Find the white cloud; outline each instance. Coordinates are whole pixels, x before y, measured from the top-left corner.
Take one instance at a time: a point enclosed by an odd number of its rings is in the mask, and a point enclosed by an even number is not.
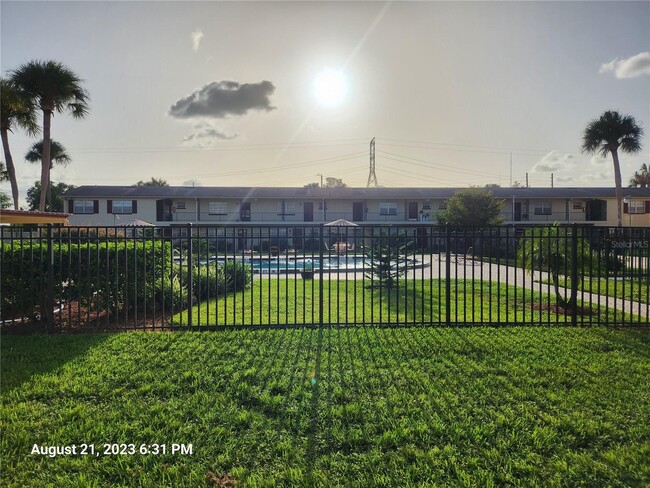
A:
[[[538,162],[532,167],[532,172],[549,172],[556,171],[568,168],[574,164],[574,156],[568,153],[561,153],[557,150],[553,150],[547,154]]]
[[[581,182],[587,184],[595,182],[602,183],[606,181],[611,182],[612,187],[614,184],[613,171],[601,171],[587,172],[582,174],[579,179]]]
[[[555,181],[559,183],[567,183],[575,180],[575,178],[571,176],[567,176],[561,177],[563,176],[559,176],[555,178]]]
[[[650,75],[650,52],[645,51],[625,59],[619,59],[617,58],[607,63],[602,64],[600,68],[600,73],[613,72],[616,78],[621,79],[632,78],[644,75]]]
[[[191,179],[191,180],[184,181],[182,185],[188,187],[199,187],[203,186],[203,183],[199,180],[195,179]]]
[[[182,140],[185,145],[201,147],[210,146],[221,140],[231,140],[239,136],[236,134],[227,134],[217,127],[207,122],[201,122],[194,125],[194,131]]]
[[[606,164],[611,162],[607,159],[600,156],[596,155],[590,159],[590,163],[592,166],[601,167]]]
[[[199,50],[201,40],[204,36],[203,32],[199,29],[197,29],[197,30],[191,33],[192,44],[192,48],[195,52]]]

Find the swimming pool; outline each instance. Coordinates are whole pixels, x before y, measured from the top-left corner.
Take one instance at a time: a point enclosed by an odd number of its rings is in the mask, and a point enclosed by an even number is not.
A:
[[[254,272],[262,274],[283,273],[297,273],[306,269],[318,271],[320,268],[320,261],[318,257],[300,257],[292,258],[274,257],[268,258],[254,257],[252,258],[245,258],[243,262],[251,266]],[[370,269],[370,259],[363,256],[351,256],[343,255],[341,256],[331,256],[322,258],[322,267],[323,271],[332,272],[361,272]],[[399,264],[411,268],[416,267],[422,263],[414,259],[406,259]]]

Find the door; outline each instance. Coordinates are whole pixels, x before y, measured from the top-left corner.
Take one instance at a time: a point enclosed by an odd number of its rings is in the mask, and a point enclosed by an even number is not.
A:
[[[521,221],[522,217],[522,207],[521,202],[515,202],[514,207],[514,221]]]
[[[240,221],[251,221],[251,203],[249,202],[242,202],[240,206]]]
[[[408,220],[413,221],[417,221],[418,219],[418,202],[409,202],[408,205]]]
[[[313,202],[304,202],[303,207],[303,218],[304,222],[313,222]]]
[[[352,220],[355,222],[359,222],[364,221],[364,202],[353,202],[353,215]]]

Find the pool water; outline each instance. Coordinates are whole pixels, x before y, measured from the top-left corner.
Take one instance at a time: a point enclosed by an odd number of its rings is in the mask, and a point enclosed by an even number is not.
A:
[[[305,269],[319,269],[319,258],[314,258],[306,257],[304,258],[247,258],[243,260],[244,263],[251,266],[254,272],[266,273],[299,272]],[[344,256],[338,257],[327,257],[323,258],[322,263],[323,270],[331,270],[360,271],[364,270],[365,258],[361,257]]]

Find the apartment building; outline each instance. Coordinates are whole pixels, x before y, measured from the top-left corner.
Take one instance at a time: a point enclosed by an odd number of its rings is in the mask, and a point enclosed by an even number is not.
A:
[[[285,224],[289,225],[314,224],[344,219],[360,224],[403,224],[413,222],[437,222],[436,216],[459,188],[312,188],[274,187],[185,187],[81,186],[67,192],[64,196],[71,225],[107,226],[122,225],[136,219],[159,225],[238,223],[243,225],[254,224]],[[614,188],[491,188],[494,196],[504,200],[502,215],[507,224],[580,223],[602,226],[616,226],[616,201]],[[650,188],[625,188],[624,226],[650,226]]]

